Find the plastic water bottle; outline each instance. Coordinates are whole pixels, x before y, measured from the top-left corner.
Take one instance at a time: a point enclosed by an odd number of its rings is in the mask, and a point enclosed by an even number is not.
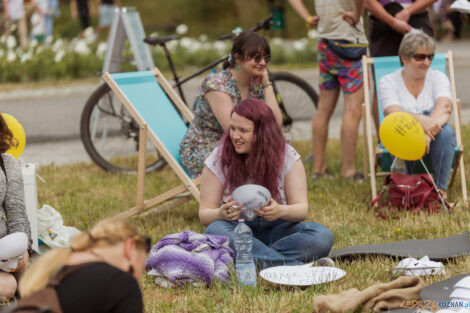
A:
[[[253,242],[252,237],[252,232],[250,228],[245,224],[243,219],[240,219],[238,224],[234,231],[235,236],[234,240],[234,244],[236,252],[236,257],[235,264],[237,281],[241,285],[255,286],[257,281],[256,270],[254,261],[252,253]]]
[[[396,173],[407,174],[406,166],[404,160],[395,157],[392,163],[391,168],[391,172]]]

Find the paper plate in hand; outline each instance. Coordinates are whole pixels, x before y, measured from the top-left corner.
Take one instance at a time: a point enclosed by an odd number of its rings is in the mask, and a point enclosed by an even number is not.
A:
[[[303,265],[297,266],[281,266],[273,267],[262,270],[259,274],[263,279],[276,284],[296,286],[306,286],[325,283],[339,279],[345,276],[346,272],[338,268],[332,267],[315,267]]]

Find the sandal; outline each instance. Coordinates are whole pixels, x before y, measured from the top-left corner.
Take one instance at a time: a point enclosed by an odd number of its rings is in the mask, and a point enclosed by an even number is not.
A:
[[[324,173],[313,173],[311,176],[312,180],[316,180],[324,178],[332,179],[334,177],[332,173],[327,169],[326,169]]]
[[[353,175],[349,177],[343,177],[344,179],[351,180],[357,182],[364,182],[364,175],[360,172],[355,172],[354,175]]]

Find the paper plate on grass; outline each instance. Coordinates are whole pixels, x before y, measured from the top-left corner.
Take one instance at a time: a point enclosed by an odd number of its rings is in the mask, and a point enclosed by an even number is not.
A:
[[[305,265],[295,266],[280,266],[268,268],[260,271],[259,275],[264,279],[272,283],[283,285],[296,286],[306,286],[324,283],[340,279],[347,273],[339,268],[331,267],[312,267],[310,263]]]

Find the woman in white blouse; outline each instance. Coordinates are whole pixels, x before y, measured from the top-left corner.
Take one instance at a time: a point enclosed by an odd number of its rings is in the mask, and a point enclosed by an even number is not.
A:
[[[446,75],[442,72],[430,69],[434,57],[435,45],[431,37],[420,31],[414,31],[405,35],[399,47],[399,55],[403,68],[381,78],[379,85],[379,97],[381,107],[385,115],[395,112],[404,111],[414,116],[423,127],[426,138],[426,150],[431,160],[435,181],[445,199],[456,142],[454,130],[448,123],[452,111],[451,92],[450,83]],[[407,162],[408,171],[411,172],[415,162]]]

